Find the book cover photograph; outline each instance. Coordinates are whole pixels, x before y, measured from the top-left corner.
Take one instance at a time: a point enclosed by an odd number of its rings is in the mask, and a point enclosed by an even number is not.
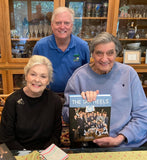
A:
[[[70,95],[69,98],[70,103],[69,104],[69,109],[70,125],[69,129],[70,137],[70,141],[75,142],[88,142],[101,137],[109,136],[110,117],[111,113],[111,95],[107,94],[100,94],[98,95],[97,96],[96,101],[91,102],[87,102],[87,100],[84,100],[81,95]]]

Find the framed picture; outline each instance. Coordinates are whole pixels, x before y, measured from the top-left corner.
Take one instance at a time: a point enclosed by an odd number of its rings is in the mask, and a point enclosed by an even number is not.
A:
[[[146,55],[145,60],[145,64],[147,64],[147,48],[146,50]]]
[[[141,62],[141,50],[124,50],[124,52],[123,63],[130,64],[140,64]]]

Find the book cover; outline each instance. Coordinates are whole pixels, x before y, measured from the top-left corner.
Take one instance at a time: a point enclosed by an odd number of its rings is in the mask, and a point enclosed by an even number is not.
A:
[[[98,95],[97,96],[96,101],[91,102],[87,102],[87,100],[84,100],[81,95],[70,95],[69,97],[70,105],[69,103],[70,124],[69,131],[70,135],[70,139],[71,143],[78,142],[88,142],[101,137],[109,136],[110,117],[111,113],[111,95],[107,94],[100,94]]]

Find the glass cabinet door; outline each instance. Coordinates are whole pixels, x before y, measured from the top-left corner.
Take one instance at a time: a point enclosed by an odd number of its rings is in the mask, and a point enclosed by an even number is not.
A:
[[[145,57],[146,56],[147,42],[147,1],[141,0],[120,0],[119,7],[119,11],[117,27],[117,35],[121,42],[122,42],[124,49],[129,50],[140,50],[141,52],[141,57]],[[145,62],[146,61],[142,62],[145,63]]]
[[[32,55],[32,51],[35,44],[40,38],[47,36],[51,34],[51,30],[50,23],[52,13],[54,9],[54,1],[52,0],[9,0],[9,14],[10,18],[11,42],[11,46],[12,58],[28,58]]]
[[[10,93],[24,87],[25,86],[25,82],[24,71],[23,69],[16,69],[18,70],[12,69],[14,70],[9,70],[8,73],[8,77],[9,77],[8,81],[9,85],[9,93]]]
[[[78,0],[74,1],[70,0],[65,0],[65,6],[74,9],[75,13],[75,20],[73,30],[73,34],[78,36],[88,41],[95,37],[98,33],[102,32],[107,30],[107,24],[108,10],[109,0]]]

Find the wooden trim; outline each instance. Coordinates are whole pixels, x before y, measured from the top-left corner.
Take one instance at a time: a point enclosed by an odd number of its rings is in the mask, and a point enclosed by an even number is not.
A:
[[[120,4],[119,0],[113,0],[114,6],[113,5],[114,9],[113,7],[114,16],[113,19],[112,32],[113,35],[116,36],[117,28],[118,19],[119,9],[119,4]]]
[[[59,1],[59,6],[63,6],[64,8],[65,4],[65,0],[59,0],[60,2]]]
[[[0,62],[6,62],[6,57],[4,43],[5,45],[4,38],[4,27],[5,29],[4,22],[4,10],[3,3],[0,3],[0,43],[1,55]]]
[[[113,1],[115,0],[109,0],[108,9],[107,23],[107,30],[106,31],[110,33],[111,33],[113,28],[112,27],[113,21],[114,9],[113,11],[114,6],[114,2]]]
[[[11,61],[10,60],[12,56],[11,51],[11,43],[10,38],[11,40],[10,25],[10,20],[9,15],[10,17],[9,12],[9,4],[8,0],[1,0],[3,4],[3,10],[5,14],[4,13],[4,18],[5,20],[3,21],[4,29],[4,35],[5,39],[4,37],[5,49],[5,53],[7,61]]]
[[[2,80],[3,94],[9,93],[7,92],[8,90],[8,86],[7,77],[6,79],[7,75],[5,70],[0,70],[0,74],[2,75]]]
[[[55,9],[60,6],[60,0],[54,0],[54,9]]]

